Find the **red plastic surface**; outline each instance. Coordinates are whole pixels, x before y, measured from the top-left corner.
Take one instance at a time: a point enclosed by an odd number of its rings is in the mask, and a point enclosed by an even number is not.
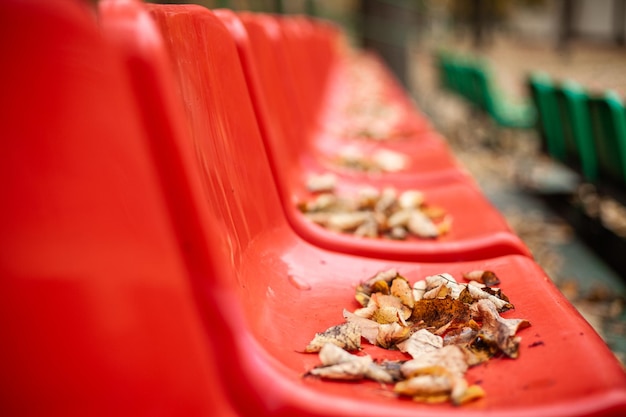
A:
[[[381,416],[470,416],[487,415],[622,416],[626,411],[626,381],[622,370],[608,349],[529,258],[514,256],[469,263],[424,265],[365,259],[324,251],[297,238],[280,214],[278,196],[266,183],[271,177],[267,163],[259,162],[264,147],[237,140],[246,134],[259,135],[253,122],[240,123],[223,109],[239,105],[245,121],[253,112],[228,93],[239,94],[237,78],[244,77],[222,48],[207,45],[231,45],[227,32],[213,15],[198,7],[149,6],[169,40],[167,49],[182,47],[181,55],[194,59],[166,62],[159,34],[141,4],[126,0],[103,1],[101,9],[103,40],[90,12],[73,1],[45,2],[18,0],[0,2],[0,34],[16,42],[2,44],[2,75],[11,80],[0,97],[3,135],[0,170],[4,200],[0,208],[0,262],[3,284],[0,318],[3,330],[1,415],[15,416],[51,415],[56,416]],[[492,268],[503,278],[503,287],[518,307],[509,315],[529,318],[534,326],[524,331],[520,360],[499,360],[470,371],[472,381],[482,380],[488,397],[467,406],[427,405],[390,398],[377,385],[328,383],[300,377],[317,359],[297,352],[314,332],[340,320],[340,307],[353,307],[352,284],[377,270],[394,266],[412,279],[443,270],[455,273],[476,268]]]
[[[415,261],[447,261],[470,260],[513,254],[529,255],[528,249],[511,231],[502,217],[485,198],[472,181],[455,166],[447,149],[426,138],[418,148],[426,161],[431,152],[436,160],[448,160],[452,168],[443,171],[448,173],[440,176],[440,171],[420,171],[433,166],[426,163],[418,164],[416,158],[412,161],[419,166],[416,170],[399,174],[384,174],[377,176],[358,174],[344,174],[338,181],[337,192],[356,193],[363,185],[393,186],[399,190],[419,188],[424,191],[428,203],[440,206],[454,219],[450,232],[436,240],[412,239],[405,241],[394,241],[386,239],[366,239],[330,232],[308,221],[298,210],[297,203],[312,199],[305,186],[310,174],[324,172],[324,166],[315,155],[315,148],[306,144],[306,132],[298,133],[297,125],[288,121],[298,120],[281,72],[281,62],[276,53],[280,41],[270,37],[279,35],[276,19],[266,15],[242,14],[244,26],[234,13],[224,10],[217,13],[237,41],[238,49],[259,123],[286,215],[294,228],[301,236],[322,247],[356,255]],[[289,20],[292,26],[299,24],[298,20]],[[430,180],[429,185],[420,181],[425,178]],[[332,147],[330,138],[326,146]]]
[[[0,277],[1,281],[0,322],[2,341],[0,348],[0,415],[15,417],[48,416],[171,416],[232,415],[222,393],[211,352],[189,285],[189,273],[181,255],[181,246],[163,190],[163,177],[153,162],[150,141],[156,139],[146,134],[138,104],[119,54],[102,37],[93,12],[81,1],[8,0],[0,2],[1,76],[4,81],[0,98],[2,137],[0,144],[0,166],[2,202],[0,209]]]
[[[313,129],[317,129],[316,122],[323,126],[330,121],[324,118],[319,119],[320,114],[324,113],[332,119],[334,111],[325,112],[329,98],[333,96],[337,97],[334,91],[343,92],[345,86],[353,87],[350,83],[350,75],[341,71],[346,69],[343,64],[349,56],[344,56],[347,48],[342,51],[337,48],[337,38],[328,35],[325,28],[302,16],[291,16],[274,20],[278,27],[275,47],[281,53],[284,63],[290,74],[283,74],[292,80],[295,100],[303,111],[303,115],[306,123],[310,123]],[[377,75],[381,78],[375,81],[384,83],[383,94],[386,99],[404,108],[404,120],[399,122],[406,127],[408,131],[414,134],[413,140],[417,140],[420,134],[431,129],[429,121],[415,110],[389,71],[379,67],[382,71]],[[331,44],[329,49],[335,49],[335,54],[319,53],[318,42],[325,42]],[[327,76],[337,71],[341,76],[333,80],[338,82],[329,88]],[[344,109],[334,108],[339,111],[333,118],[344,117]],[[267,19],[263,19],[260,15],[256,15],[264,20],[264,24],[270,24]]]
[[[317,118],[312,114],[327,113],[329,117],[339,118],[343,113],[333,96],[344,96],[351,93],[343,88],[347,83],[344,65],[338,60],[321,57],[311,61],[325,63],[316,67],[326,67],[326,72],[330,72],[325,79],[332,88],[318,82],[311,90],[328,93],[324,98],[324,105],[318,104],[316,109],[311,108],[299,112],[298,101],[296,92],[302,91],[307,78],[295,70],[286,71],[289,63],[286,59],[287,54],[278,22],[274,17],[261,14],[242,13],[240,17],[227,10],[217,10],[217,15],[224,21],[236,40],[258,120],[273,165],[276,171],[304,170],[308,173],[324,170],[335,171],[343,177],[379,184],[389,183],[417,187],[422,185],[466,179],[444,142],[431,129],[423,129],[419,138],[410,138],[383,143],[365,140],[344,139],[326,129],[302,128]],[[341,148],[347,146],[356,147],[367,155],[384,148],[404,153],[408,158],[408,165],[401,173],[365,174],[342,168],[333,162]],[[307,62],[303,67],[308,68],[308,62],[303,60],[310,57],[305,54],[301,59],[294,59],[294,63]],[[307,47],[293,48],[301,54],[308,51]]]
[[[599,338],[529,257],[513,256],[450,264],[423,264],[367,259],[326,251],[299,239],[281,215],[277,192],[266,185],[272,181],[261,140],[247,141],[243,138],[259,135],[242,82],[243,72],[229,50],[235,44],[216,16],[198,6],[147,6],[165,38],[190,137],[177,128],[178,114],[158,113],[170,117],[152,118],[150,131],[170,132],[153,145],[158,164],[179,166],[177,181],[164,174],[164,193],[177,202],[173,213],[197,302],[205,324],[207,342],[217,350],[215,360],[221,373],[220,383],[239,414],[254,416],[401,416],[510,415],[597,416],[622,415],[626,410],[626,377],[618,362]],[[519,360],[498,360],[471,370],[469,379],[480,382],[488,394],[485,398],[458,409],[449,405],[425,405],[390,397],[375,383],[330,383],[302,377],[302,373],[318,362],[317,356],[298,353],[314,333],[341,320],[341,308],[354,308],[353,285],[374,272],[395,266],[411,280],[444,271],[455,274],[472,269],[493,269],[503,280],[502,287],[518,308],[506,315],[528,318],[534,326],[521,332],[523,343]],[[137,89],[140,98],[143,94],[154,108],[171,108],[168,80],[151,76],[161,71],[148,50],[144,58],[133,62],[134,81],[153,80]],[[384,353],[371,349],[367,350],[380,358]],[[126,40],[141,45],[141,37]]]

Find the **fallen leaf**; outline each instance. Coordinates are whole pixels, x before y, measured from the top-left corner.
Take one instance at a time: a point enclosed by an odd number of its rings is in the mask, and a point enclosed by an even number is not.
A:
[[[331,173],[323,173],[325,174],[312,175],[308,178],[307,183],[307,189],[312,192],[318,192],[331,191],[335,189],[337,179],[335,175]]]
[[[514,308],[514,306],[506,300],[498,297],[488,292],[483,289],[470,285],[467,286],[467,287],[471,296],[474,300],[480,301],[485,299],[488,300],[496,306],[497,310],[501,312],[509,310]]]
[[[486,342],[494,342],[499,349],[507,356],[513,358],[517,358],[519,353],[519,346],[520,338],[515,337],[517,331],[530,326],[529,321],[522,319],[510,319],[502,318],[499,314],[495,304],[491,300],[481,299],[471,307],[473,315],[483,322],[479,336]]]
[[[422,299],[416,302],[413,311],[412,320],[422,320],[428,326],[438,328],[452,321],[462,322],[466,322],[470,319],[469,307],[461,301],[448,296],[444,298]]]
[[[497,276],[493,271],[483,270],[476,270],[463,274],[463,278],[469,281],[476,281],[486,285],[487,287],[491,287],[500,284],[500,280]]]
[[[396,189],[389,187],[379,190],[372,187],[365,187],[359,190],[356,195],[342,194],[335,193],[336,179],[332,174],[311,176],[307,184],[308,189],[316,194],[311,201],[298,202],[297,206],[307,219],[319,225],[335,232],[352,234],[357,237],[376,238],[385,236],[394,239],[405,239],[411,235],[418,238],[431,239],[449,232],[453,219],[441,209],[436,214],[433,208],[425,205],[423,192],[416,190],[405,190],[399,195]]]
[[[418,280],[420,281],[416,281],[413,285],[413,294],[415,302],[419,301],[423,298],[426,291],[426,281],[422,280]]]
[[[355,294],[355,297],[360,304],[365,308],[369,303],[370,296],[374,293],[390,294],[389,286],[391,282],[398,274],[395,269],[389,269],[378,273],[371,278],[357,286]]]
[[[370,344],[375,345],[378,335],[380,327],[380,324],[368,318],[365,318],[357,315],[344,309],[343,315],[347,322],[352,323],[358,327],[362,337],[366,339]]]
[[[413,359],[406,362],[401,366],[401,370],[404,376],[408,378],[413,376],[431,372],[434,367],[439,367],[445,370],[452,375],[462,377],[468,369],[464,351],[459,347],[455,345],[447,345],[435,350],[425,353],[419,355]]]
[[[443,285],[450,290],[450,294],[452,298],[459,298],[461,292],[465,289],[466,285],[460,284],[455,280],[453,276],[447,273],[440,274],[429,276],[424,279],[426,283],[426,290],[430,291],[435,288],[440,287]]]
[[[361,347],[361,330],[359,326],[354,323],[349,322],[330,327],[322,333],[317,333],[311,342],[305,347],[305,352],[319,352],[325,344],[330,343],[338,346],[347,350],[359,350]]]
[[[371,295],[370,303],[374,303],[377,307],[372,314],[371,318],[377,322],[383,324],[395,323],[400,321],[404,325],[406,325],[405,321],[412,315],[412,309],[403,304],[400,299],[392,295],[388,295],[380,293],[375,293]]]
[[[402,342],[395,344],[400,351],[407,353],[415,358],[425,353],[428,353],[443,347],[443,338],[432,333],[425,329],[421,329],[411,335],[409,338]]]
[[[394,386],[394,390],[397,394],[414,397],[445,396],[446,401],[452,389],[452,382],[449,375],[419,375],[399,382]]]
[[[368,371],[369,367],[373,362],[370,356],[366,356],[358,358],[359,359],[328,366],[316,367],[309,371],[308,374],[328,379],[347,380],[359,380],[363,379]]]
[[[411,309],[414,307],[415,302],[412,289],[409,283],[403,276],[398,276],[394,278],[391,284],[390,293],[393,296],[397,297],[402,303],[402,304]]]
[[[450,398],[453,404],[458,406],[477,399],[481,398],[485,396],[485,393],[481,386],[473,385],[469,386],[467,382],[464,378],[459,378],[454,382],[452,390],[450,394]]]
[[[410,214],[409,220],[407,226],[408,230],[415,235],[422,238],[435,238],[439,236],[439,231],[437,227],[433,221],[428,217],[420,211],[413,210]]]
[[[389,324],[380,324],[378,334],[376,338],[376,345],[387,349],[393,346],[409,337],[410,333],[410,327],[405,327],[397,323],[391,323]]]
[[[383,383],[392,383],[394,380],[393,376],[382,367],[375,363],[369,355],[361,356],[354,355],[331,343],[328,343],[321,348],[319,355],[322,366],[315,368],[308,373],[311,375],[318,376],[323,378],[347,380],[357,380],[365,378],[371,379]]]

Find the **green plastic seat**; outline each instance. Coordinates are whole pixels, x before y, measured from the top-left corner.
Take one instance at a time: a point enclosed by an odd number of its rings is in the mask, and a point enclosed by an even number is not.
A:
[[[533,126],[535,122],[535,112],[532,106],[525,102],[514,102],[502,92],[496,89],[491,75],[486,63],[480,61],[476,61],[472,69],[472,79],[474,86],[474,100],[476,105],[484,111],[500,126],[510,128],[529,128]]]
[[[454,91],[464,99],[468,99],[469,95],[468,70],[467,64],[463,58],[459,56],[455,56],[453,60],[450,61],[451,72],[452,76]]]
[[[588,101],[589,105],[591,128],[598,164],[598,180],[617,186],[626,192],[626,115],[624,105],[621,99],[615,92],[610,91],[600,96],[591,96]]]
[[[474,94],[474,104],[479,108],[485,112],[489,114],[489,109],[492,104],[491,102],[492,98],[490,95],[490,88],[486,79],[484,75],[482,66],[478,64],[474,64],[471,69],[471,77],[473,86]]]
[[[542,150],[555,159],[561,161],[565,161],[565,148],[561,123],[558,122],[558,108],[554,84],[549,76],[544,73],[535,72],[530,74],[528,80],[528,84],[532,101],[537,111],[537,117],[536,126],[542,140]]]
[[[555,92],[557,107],[557,115],[563,141],[563,161],[571,168],[582,174],[587,181],[595,182],[597,175],[597,163],[591,130],[590,117],[588,103],[588,93],[578,84],[571,81],[565,81],[559,85],[555,87]]]
[[[437,51],[435,59],[442,87],[458,95],[493,119],[499,126],[513,128],[529,128],[534,126],[536,116],[534,107],[527,102],[515,102],[494,87],[491,74],[488,69],[488,64],[480,58],[458,54],[446,51]]]
[[[453,58],[450,52],[441,50],[435,52],[434,60],[438,73],[440,84],[442,88],[449,91],[454,92],[454,83],[451,65],[450,64]]]

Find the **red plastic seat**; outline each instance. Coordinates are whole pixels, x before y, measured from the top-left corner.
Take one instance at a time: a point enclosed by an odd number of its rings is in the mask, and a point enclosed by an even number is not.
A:
[[[308,76],[315,79],[321,70],[309,71],[304,75],[296,75],[317,61],[306,54],[308,46],[292,46],[297,59],[287,60],[289,54],[277,20],[270,15],[244,13],[240,15],[246,31],[238,29],[240,25],[235,15],[226,10],[217,10],[218,15],[224,20],[236,39],[265,141],[276,170],[280,171],[285,165],[310,172],[325,170],[334,171],[344,178],[375,183],[407,184],[415,187],[454,180],[466,179],[444,142],[429,128],[422,128],[419,138],[396,140],[380,144],[375,141],[344,139],[328,129],[315,128],[315,114],[326,119],[328,124],[332,124],[334,119],[345,117],[334,96],[343,97],[352,93],[344,88],[349,84],[344,66],[338,58],[331,60],[320,57],[329,74],[309,89],[326,95],[315,100],[318,104],[309,106],[305,110],[299,111],[298,102],[315,101],[306,97],[299,99],[295,93],[304,91]],[[346,146],[358,147],[366,155],[383,148],[405,153],[408,158],[408,166],[401,173],[365,174],[343,169],[333,162],[341,148]],[[333,86],[325,89],[324,82]],[[294,70],[284,70],[296,66]],[[299,72],[297,66],[303,67]]]
[[[3,89],[0,99],[2,202],[0,206],[0,268],[2,279],[0,318],[2,333],[0,389],[0,414],[4,416],[170,416],[233,415],[222,391],[202,323],[190,287],[188,266],[181,254],[181,239],[173,222],[170,204],[174,199],[164,195],[163,167],[154,165],[152,145],[159,135],[147,135],[140,110],[150,103],[137,103],[121,55],[102,37],[93,12],[81,1],[8,0],[0,2],[0,25]]]
[[[326,251],[301,240],[284,220],[278,195],[270,185],[272,178],[246,90],[243,75],[229,32],[211,12],[198,6],[147,6],[165,39],[187,129],[178,129],[178,115],[172,107],[169,79],[155,76],[163,71],[152,49],[145,49],[142,40],[155,37],[139,3],[107,1],[104,5],[123,4],[135,13],[136,38],[115,37],[120,41],[134,46],[121,48],[132,52],[129,61],[137,95],[152,104],[144,111],[145,120],[153,124],[147,132],[163,132],[153,144],[160,167],[181,166],[175,180],[163,181],[165,195],[176,197],[172,209],[180,238],[181,250],[205,327],[206,339],[216,351],[212,358],[219,368],[226,399],[240,415],[261,416],[397,416],[512,415],[603,416],[623,414],[626,410],[626,377],[621,367],[599,337],[548,280],[534,262],[525,256],[510,256],[471,262],[421,264],[362,258]],[[448,405],[429,406],[384,396],[378,383],[331,383],[302,377],[302,373],[318,362],[317,356],[298,353],[314,333],[341,320],[341,309],[353,307],[354,284],[376,271],[395,266],[411,279],[445,271],[456,274],[472,269],[494,269],[503,279],[502,288],[516,303],[515,315],[529,319],[534,326],[522,332],[523,344],[518,361],[500,360],[471,370],[468,377],[473,381],[481,380],[488,397],[459,409]],[[103,8],[104,20],[133,16],[129,13],[110,14]],[[593,357],[593,366],[574,366]],[[163,178],[170,178],[172,171],[162,171]],[[382,356],[376,348],[367,351]]]
[[[327,119],[317,120],[318,112],[323,111],[327,104],[327,94],[333,95],[335,89],[342,91],[346,85],[352,87],[349,73],[342,73],[343,79],[337,79],[338,85],[328,85],[328,79],[329,72],[345,69],[346,58],[342,60],[340,50],[328,59],[328,55],[319,53],[319,31],[318,26],[313,21],[300,16],[282,17],[276,20],[280,34],[275,46],[282,54],[284,59],[286,68],[290,71],[294,84],[293,88],[296,100],[304,111],[305,122],[312,122],[315,127],[315,122],[328,123]],[[403,122],[408,132],[412,132],[415,136],[423,134],[432,129],[428,120],[411,105],[405,93],[384,66],[376,65],[377,81],[384,85],[381,92],[385,99],[395,104],[400,104],[404,111],[403,116]],[[326,42],[331,44],[331,49],[337,49],[337,39],[327,38]],[[338,108],[334,118],[345,116],[345,112]],[[361,64],[371,63],[360,60]],[[350,55],[362,55],[357,52]],[[344,54],[347,48],[343,48]]]
[[[275,19],[270,16],[243,14],[243,24],[234,13],[225,10],[217,12],[237,41],[239,52],[262,134],[287,218],[295,230],[306,239],[324,248],[357,255],[401,260],[422,261],[450,261],[480,259],[510,254],[530,255],[528,249],[510,229],[501,215],[485,198],[470,178],[454,167],[451,175],[434,180],[436,173],[431,176],[432,183],[427,186],[420,182],[420,177],[429,175],[420,171],[421,167],[413,171],[398,175],[386,174],[375,177],[364,175],[345,175],[340,178],[337,189],[340,193],[356,193],[358,189],[370,184],[378,187],[393,186],[400,190],[418,188],[424,191],[427,202],[444,208],[453,218],[453,224],[450,232],[435,241],[416,239],[398,242],[387,239],[366,239],[330,232],[308,221],[297,208],[297,203],[314,198],[306,189],[307,178],[312,174],[323,171],[313,148],[301,143],[306,141],[305,135],[298,135],[297,124],[287,123],[294,118],[293,106],[285,91],[284,80],[277,75],[281,72],[280,62],[275,53],[277,41],[272,41],[271,35],[279,33]],[[429,152],[438,155],[436,146],[425,145],[420,148],[423,153],[422,158],[427,161]],[[452,158],[446,149],[444,158]],[[252,34],[248,38],[246,29]]]

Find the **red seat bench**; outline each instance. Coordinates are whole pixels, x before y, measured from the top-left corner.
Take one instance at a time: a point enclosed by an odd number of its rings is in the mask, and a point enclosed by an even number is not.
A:
[[[233,39],[217,17],[204,8],[193,6],[147,6],[165,40],[189,135],[172,135],[171,141],[162,141],[161,156],[187,155],[183,165],[193,167],[189,183],[202,182],[202,189],[183,184],[173,184],[180,200],[203,203],[192,211],[199,214],[190,220],[185,210],[174,214],[178,218],[189,219],[184,222],[185,242],[196,242],[208,252],[189,249],[187,261],[196,268],[192,277],[200,310],[205,319],[207,339],[219,351],[216,359],[228,399],[242,415],[438,415],[502,415],[506,414],[609,415],[624,411],[626,380],[623,371],[603,342],[551,283],[538,266],[526,256],[508,256],[469,262],[441,263],[415,263],[357,257],[317,248],[295,234],[280,211],[281,204],[276,190],[263,186],[272,182],[272,176],[260,138]],[[302,379],[302,373],[318,361],[316,357],[298,353],[315,332],[340,321],[340,310],[353,304],[353,286],[366,275],[390,267],[398,268],[411,279],[446,270],[454,274],[473,269],[494,269],[503,279],[502,287],[516,303],[515,315],[529,319],[534,325],[523,333],[524,345],[517,361],[502,360],[470,370],[472,379],[481,380],[489,396],[460,410],[446,405],[433,407],[376,395],[379,386],[372,383],[344,384]],[[137,80],[152,79],[149,63],[154,61],[149,53],[132,68]],[[143,86],[151,101],[158,104],[153,92],[168,89],[166,79],[162,82]],[[595,367],[571,366],[593,355]],[[164,129],[164,118],[155,122],[157,131],[175,132],[179,129]],[[163,91],[162,106],[167,108],[170,95]],[[133,41],[139,46],[143,35]],[[381,354],[376,348],[368,351]]]
[[[510,229],[503,218],[485,198],[471,179],[452,163],[452,157],[447,148],[432,143],[441,139],[427,137],[410,139],[428,143],[412,147],[421,151],[425,160],[432,154],[434,158],[447,161],[448,168],[443,170],[446,174],[436,174],[440,170],[422,171],[429,164],[416,163],[417,169],[398,174],[388,173],[377,176],[351,174],[340,176],[337,187],[338,193],[355,193],[365,185],[392,186],[401,191],[416,188],[424,191],[428,202],[444,208],[453,218],[452,231],[434,241],[419,239],[398,242],[387,239],[360,239],[327,231],[307,220],[297,208],[297,203],[313,198],[305,186],[310,175],[322,172],[327,168],[315,147],[307,145],[306,128],[298,134],[298,122],[303,118],[294,118],[293,103],[297,101],[285,80],[290,74],[299,79],[305,78],[304,70],[285,70],[287,58],[276,52],[281,50],[280,28],[275,18],[267,15],[242,14],[241,18],[226,10],[216,12],[226,24],[236,41],[259,124],[286,215],[294,229],[306,239],[322,247],[352,254],[402,260],[439,261],[480,259],[509,254],[529,255],[528,249]],[[303,56],[293,58],[294,63],[301,63]],[[328,143],[340,141],[337,137],[328,139]],[[319,143],[321,139],[318,135],[312,142]],[[288,55],[283,44],[283,55]]]
[[[469,262],[415,263],[357,257],[321,249],[299,238],[281,213],[281,205],[264,151],[233,40],[219,19],[203,7],[146,5],[128,0],[102,1],[99,26],[84,5],[73,1],[41,2],[18,0],[0,3],[0,34],[17,42],[1,47],[8,64],[0,70],[11,82],[0,98],[5,139],[2,144],[3,203],[0,207],[3,286],[0,308],[3,330],[2,412],[13,416],[156,415],[278,416],[473,415],[622,415],[626,410],[626,379],[622,369],[604,343],[527,256],[509,256]],[[318,362],[315,356],[298,353],[314,333],[339,320],[341,307],[352,307],[353,285],[373,272],[394,266],[412,280],[443,271],[457,274],[472,269],[493,269],[502,279],[502,288],[516,303],[515,315],[529,319],[533,326],[520,333],[524,340],[519,360],[501,360],[471,369],[469,378],[482,381],[487,397],[458,409],[448,405],[430,406],[383,396],[377,383],[341,384],[302,378],[302,373]]]

